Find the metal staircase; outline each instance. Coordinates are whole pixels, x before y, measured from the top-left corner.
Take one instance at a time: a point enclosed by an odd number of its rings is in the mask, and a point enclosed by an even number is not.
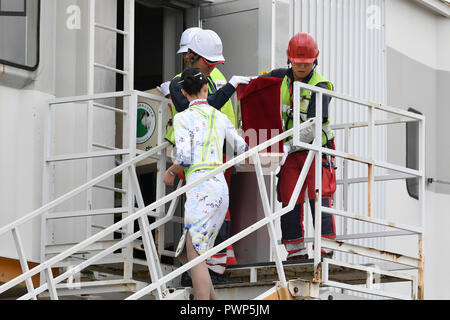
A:
[[[90,36],[88,84],[89,91],[86,96],[60,98],[49,101],[47,117],[48,130],[46,135],[43,196],[43,206],[18,220],[0,229],[0,235],[11,233],[14,239],[23,274],[0,286],[0,295],[25,283],[27,292],[18,299],[55,299],[85,295],[97,295],[105,297],[109,294],[120,293],[123,299],[190,299],[192,289],[180,287],[178,279],[181,274],[209,257],[261,228],[267,228],[275,257],[266,263],[229,267],[226,272],[229,278],[242,281],[236,284],[216,286],[219,297],[245,299],[321,299],[328,293],[327,288],[337,288],[392,299],[423,299],[424,257],[423,247],[425,188],[425,167],[424,148],[425,118],[418,114],[353,98],[338,93],[296,82],[294,92],[299,93],[302,88],[316,92],[319,106],[324,94],[349,102],[369,110],[368,122],[332,125],[334,130],[345,130],[351,127],[365,127],[368,131],[368,153],[365,157],[344,151],[332,150],[321,146],[322,121],[321,108],[317,110],[316,118],[300,124],[300,94],[294,96],[294,128],[281,134],[230,160],[201,179],[184,187],[180,181],[175,191],[167,194],[163,179],[168,159],[165,153],[170,144],[164,141],[167,99],[133,89],[134,0],[125,0],[125,31],[95,23],[95,1],[90,0]],[[265,217],[244,229],[182,267],[161,263],[161,255],[174,256],[164,246],[163,228],[168,222],[178,221],[174,215],[180,196],[200,183],[226,169],[249,161],[253,164]],[[326,208],[316,200],[314,237],[304,240],[314,244],[315,249],[313,259],[292,263],[283,261],[274,222],[293,208],[312,162],[315,161],[316,199],[321,199],[321,166],[322,153],[367,165],[367,177],[347,179],[340,184],[368,183],[368,213],[351,213],[342,208]],[[288,206],[276,210],[266,187],[261,159],[261,152],[292,134],[294,145],[310,150]],[[340,234],[335,241],[320,236],[322,212],[379,225],[396,230],[367,235],[371,237],[406,236],[417,235],[417,256],[409,256],[354,244],[349,241],[365,235]],[[419,181],[419,198],[422,221],[420,226],[412,226],[377,218],[372,202],[375,182],[416,177]],[[375,159],[373,130],[378,126],[403,122],[416,121],[419,126],[420,161],[418,171]],[[69,103],[87,103],[88,153],[52,156],[50,145],[52,134],[51,126],[52,108],[57,105],[63,106]],[[123,137],[124,145],[122,149],[104,146],[102,151],[93,150],[100,145],[93,141],[93,108],[100,108],[123,114]],[[158,146],[146,152],[136,150],[137,102],[140,96],[160,103],[157,126],[158,134]],[[124,35],[125,43],[125,70],[120,70],[94,62],[95,27]],[[87,160],[86,183],[55,199],[50,198],[53,175],[52,162]],[[48,222],[53,219],[64,219],[72,217],[86,217],[87,234],[85,239],[77,243],[55,244],[47,239]],[[41,219],[41,263],[30,270],[22,246],[19,232],[20,226],[35,218]],[[156,201],[145,207],[136,172],[136,164],[150,157],[157,159]],[[124,92],[94,93],[94,68],[101,68],[124,75]],[[95,187],[122,193],[122,206],[118,208],[92,209],[92,191]],[[381,262],[374,265],[359,265],[333,259],[322,259],[319,252],[322,247],[349,254],[373,258]],[[123,155],[123,163],[93,178],[92,158]],[[55,207],[87,191],[86,210],[55,213]],[[91,216],[122,213],[120,221],[100,228],[98,232],[93,233]],[[405,282],[410,284],[410,294],[399,294],[377,288],[376,283]],[[313,124],[316,138],[312,144],[300,142],[299,132]],[[123,109],[102,104],[97,101],[123,97]],[[104,181],[122,173],[122,187],[104,185]],[[393,114],[398,117],[376,121],[374,115],[376,110]],[[373,175],[375,166],[399,173],[381,176]],[[133,257],[133,250],[145,251],[145,260]],[[35,288],[31,279],[40,273],[41,284]],[[122,238],[110,240],[115,233],[120,233]],[[139,223],[139,230],[134,230],[134,221]],[[154,218],[154,222],[150,223],[148,217]],[[161,229],[157,236],[152,233]]]
[[[12,231],[21,259],[22,265],[26,267],[26,260],[21,249],[18,228],[24,223],[37,216],[48,218],[47,212],[61,203],[92,187],[119,172],[127,172],[130,178],[128,193],[132,195],[138,205],[138,210],[131,206],[131,213],[118,222],[78,243],[55,251],[53,256],[30,270],[23,268],[23,274],[0,287],[0,294],[25,281],[28,292],[19,299],[27,299],[38,297],[47,291],[50,298],[57,299],[60,294],[81,294],[85,292],[99,292],[124,291],[133,292],[127,299],[151,298],[162,299],[183,299],[189,297],[189,289],[166,286],[191,267],[255,231],[267,226],[271,241],[276,249],[278,243],[273,225],[275,220],[293,208],[314,157],[321,160],[321,152],[355,161],[365,163],[368,167],[377,166],[402,173],[404,177],[418,177],[420,182],[420,203],[423,211],[424,193],[424,162],[422,156],[419,170],[413,170],[373,159],[333,150],[322,147],[318,138],[311,144],[301,143],[298,138],[299,131],[316,123],[314,118],[263,143],[243,154],[232,159],[203,178],[187,186],[178,185],[176,191],[161,197],[154,203],[144,207],[135,170],[136,163],[150,156],[166,157],[164,151],[169,143],[162,143],[152,150],[130,158],[122,164],[36,210],[24,217],[0,230],[0,235]],[[371,236],[409,235],[414,234],[418,236],[418,253],[416,257],[407,256],[377,248],[371,248],[353,244],[344,240],[352,239],[352,235],[341,235],[335,240],[324,239],[316,231],[313,238],[305,241],[313,241],[315,248],[324,247],[343,252],[369,257],[390,263],[391,267],[383,269],[380,264],[372,266],[351,264],[347,262],[321,258],[317,253],[312,260],[291,264],[282,261],[279,249],[275,253],[275,260],[265,265],[241,266],[227,269],[228,276],[246,281],[226,290],[245,291],[244,288],[259,288],[265,292],[247,298],[320,298],[320,290],[324,287],[332,287],[396,299],[423,299],[423,226],[411,226],[375,218],[373,210],[371,216],[347,212],[343,210],[315,205],[318,217],[324,212],[401,230],[401,234],[396,231]],[[249,158],[253,160],[265,217],[251,225],[192,261],[178,268],[165,269],[160,262],[160,257],[151,232],[172,220],[175,206],[178,197],[204,180],[226,169],[243,162]],[[295,136],[294,143],[310,150],[288,207],[272,211],[263,177],[264,173],[261,165],[260,152],[291,135]],[[121,263],[126,271],[126,255],[120,255],[116,258],[107,258],[118,249],[134,247],[143,244],[147,260],[142,264],[152,279],[147,282],[134,280],[124,272],[123,277],[119,279],[100,281],[74,282],[73,277],[93,265]],[[424,117],[401,110],[358,100],[319,88],[295,82],[297,92],[301,87],[317,92],[319,104],[323,93],[338,99],[344,99],[366,107],[373,112],[377,109],[396,114],[402,117],[376,122],[372,120],[359,124],[373,130],[374,126],[407,121],[417,121],[420,128],[420,144],[423,148]],[[374,285],[376,278],[380,282],[410,282],[411,294],[403,295],[377,289]],[[124,233],[121,240],[101,241],[104,237],[128,226],[137,219],[140,225],[140,231]],[[56,99],[49,104],[104,98],[105,94],[67,99]],[[44,272],[47,278],[35,289],[30,282],[31,276]],[[398,175],[376,177],[369,174],[366,179],[369,185],[379,180],[399,179]],[[164,102],[163,98],[140,92],[132,91],[132,100],[136,101],[137,95]],[[65,263],[76,254],[85,256],[83,261],[69,267]],[[53,276],[52,268],[66,266],[66,272]],[[170,202],[169,211],[160,216],[157,210]],[[295,97],[295,117],[299,118],[299,97]],[[316,181],[316,193],[320,199],[321,187],[321,178]],[[417,274],[393,269],[391,264],[410,270]],[[316,136],[321,137],[321,125],[316,125]],[[149,225],[147,216],[154,216],[157,220]],[[315,225],[315,230],[321,230],[319,217]],[[106,96],[120,96],[128,93],[113,93]],[[273,285],[267,290],[268,281]],[[321,169],[315,175],[321,177]],[[129,114],[134,112],[131,104]],[[160,119],[159,130],[163,127]],[[320,110],[317,115],[321,119]]]

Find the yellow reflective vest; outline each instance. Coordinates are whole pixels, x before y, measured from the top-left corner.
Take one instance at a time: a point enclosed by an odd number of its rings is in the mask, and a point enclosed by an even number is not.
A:
[[[293,127],[293,110],[291,110],[291,96],[290,91],[291,79],[286,75],[282,83],[281,88],[281,102],[282,116],[285,127],[287,131]],[[308,111],[311,98],[311,91],[305,89],[301,89],[300,97],[301,101],[300,106],[300,122],[305,122],[307,118]],[[326,83],[329,90],[334,90],[333,84],[328,80],[324,77],[315,71],[314,71],[313,75],[307,84],[314,86],[320,83]],[[322,138],[322,145],[326,145],[328,141],[334,138],[334,133],[329,126],[330,122],[328,117],[327,123],[323,123]],[[286,139],[286,141],[292,139],[292,136]],[[316,104],[316,108],[318,107]]]

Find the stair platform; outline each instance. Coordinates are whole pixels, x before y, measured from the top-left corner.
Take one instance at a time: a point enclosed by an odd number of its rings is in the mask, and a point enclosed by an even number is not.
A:
[[[254,284],[258,283],[265,284],[269,282],[273,283],[278,280],[278,276],[275,262],[264,262],[259,263],[228,266],[224,274],[231,280],[236,280],[245,283],[250,283]],[[329,280],[345,283],[351,285],[357,285],[366,284],[367,278],[367,274],[365,271],[337,265],[330,264],[328,276]],[[300,259],[293,261],[283,261],[284,272],[287,280],[299,279],[312,280],[314,276],[314,259]],[[406,280],[400,278],[387,275],[380,274],[377,283],[384,283],[401,282]],[[385,266],[379,269],[385,269]],[[227,286],[226,284],[218,286]],[[393,270],[391,265],[390,271]]]

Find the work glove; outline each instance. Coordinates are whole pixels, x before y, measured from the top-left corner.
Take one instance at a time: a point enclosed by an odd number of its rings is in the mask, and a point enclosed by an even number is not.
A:
[[[232,84],[236,89],[239,84],[248,84],[250,82],[250,78],[249,77],[241,76],[235,76],[237,75],[233,76],[232,77],[229,82],[231,84]]]
[[[157,86],[157,90],[165,97],[167,97],[170,93],[169,87],[170,85],[170,81],[168,81],[163,83],[159,86]]]
[[[280,167],[284,165],[285,162],[291,148],[290,146],[291,145],[285,144],[283,146],[283,155],[282,159],[280,163]]]

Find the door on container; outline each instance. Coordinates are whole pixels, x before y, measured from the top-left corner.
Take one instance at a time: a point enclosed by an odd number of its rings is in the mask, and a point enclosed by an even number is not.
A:
[[[261,13],[259,1],[235,1],[231,3],[219,3],[214,5],[202,7],[200,16],[202,28],[214,30],[221,38],[223,45],[223,54],[225,58],[225,64],[217,66],[228,81],[233,75],[250,76],[255,76],[268,67],[262,68],[262,59],[264,55],[260,50],[259,38]],[[232,175],[230,193],[231,235],[235,234],[259,220],[265,218],[259,194],[257,180],[254,172],[238,172]],[[270,261],[270,242],[266,227],[261,229],[242,239],[233,245],[235,254],[238,264],[243,264]],[[232,100],[236,112],[236,100],[234,95]],[[268,180],[265,185],[269,186]]]

